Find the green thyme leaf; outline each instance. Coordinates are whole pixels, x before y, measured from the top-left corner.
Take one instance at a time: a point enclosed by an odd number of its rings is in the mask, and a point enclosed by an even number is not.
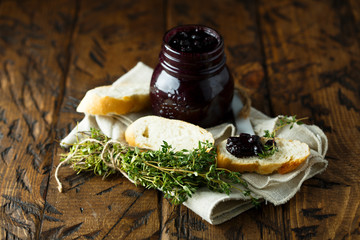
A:
[[[265,158],[269,157],[273,155],[278,151],[278,147],[276,146],[275,137],[278,131],[282,128],[289,125],[289,128],[292,129],[295,123],[296,124],[300,125],[304,123],[301,121],[308,118],[304,118],[298,119],[297,120],[296,115],[293,116],[285,116],[279,117],[275,128],[271,133],[269,130],[265,130],[264,133],[263,137],[268,139],[272,141],[271,145],[264,144],[264,150],[260,153],[256,154],[261,158]]]
[[[87,171],[92,171],[97,175],[106,177],[120,170],[126,173],[129,179],[131,179],[134,183],[150,189],[158,189],[164,193],[164,197],[170,199],[171,203],[176,204],[180,204],[185,201],[201,187],[206,187],[212,191],[229,194],[233,188],[237,188],[235,184],[241,184],[244,190],[240,189],[244,195],[249,196],[254,204],[258,206],[259,202],[248,188],[246,181],[243,180],[240,173],[216,167],[216,150],[212,144],[208,142],[199,142],[198,148],[191,150],[174,151],[172,147],[165,141],[159,150],[144,150],[137,148],[131,148],[115,141],[109,144],[109,139],[97,130],[91,129],[89,136],[89,141],[82,141],[71,147],[70,152],[62,156],[61,162],[68,158],[71,155],[69,162],[74,170],[78,172]]]

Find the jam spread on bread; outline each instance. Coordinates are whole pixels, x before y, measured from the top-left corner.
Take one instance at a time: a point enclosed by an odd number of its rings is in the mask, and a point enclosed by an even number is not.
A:
[[[234,156],[239,158],[244,157],[256,156],[257,155],[265,150],[264,146],[261,141],[260,137],[256,135],[251,135],[246,133],[242,133],[237,137],[229,137],[227,140],[226,148],[228,152],[232,154]],[[276,144],[273,139],[269,139],[265,144],[271,148],[272,146],[276,146]]]

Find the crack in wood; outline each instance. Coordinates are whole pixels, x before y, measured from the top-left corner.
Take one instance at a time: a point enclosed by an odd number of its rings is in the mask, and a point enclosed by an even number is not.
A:
[[[161,232],[161,236],[164,232],[167,233],[168,233],[169,229],[169,227],[168,227],[173,222],[179,217],[179,210],[180,206],[169,205],[173,208],[172,209],[170,215],[162,225]]]
[[[10,95],[11,98],[16,107],[19,108],[20,105],[18,99],[17,99],[14,91],[12,87],[14,85],[11,82],[11,78],[9,69],[9,65],[14,65],[14,61],[9,59],[4,62],[4,70],[6,78],[9,83],[9,86],[7,90],[9,91]]]
[[[320,73],[319,78],[320,84],[321,82],[322,87],[330,87],[334,85],[336,83],[340,84],[342,87],[348,90],[353,92],[354,94],[358,94],[360,90],[358,85],[357,82],[360,77],[360,71],[356,69],[360,68],[359,67],[359,63],[355,61],[351,61],[350,66],[348,66],[338,69],[339,70],[328,71]]]
[[[124,191],[123,190],[122,195],[132,197],[136,197],[134,198],[140,197],[143,193],[144,192],[140,192],[130,189],[128,189]]]
[[[42,159],[40,158],[39,154],[37,154],[33,148],[32,144],[28,144],[27,148],[26,149],[26,153],[29,154],[33,157],[32,161],[32,165],[33,169],[37,171],[39,174],[40,172],[40,167],[42,163]]]
[[[6,240],[7,239],[23,239],[19,237],[13,232],[22,233],[26,239],[34,239],[34,233],[32,230],[33,226],[32,221],[30,225],[23,220],[25,216],[21,217],[22,216],[14,217],[10,215],[15,212],[16,212],[16,210],[12,208],[11,204],[7,203],[2,206],[1,205],[0,216],[0,227],[5,230],[7,234]],[[10,237],[8,235],[10,233]],[[13,238],[9,238],[12,237],[15,237]]]
[[[339,186],[350,187],[350,185],[342,183],[330,181],[325,180],[318,177],[314,177],[305,183],[304,182],[304,186],[317,188],[326,189],[331,189],[335,186]]]
[[[77,65],[75,65],[75,70],[85,74],[86,75],[92,77],[94,77],[92,73],[84,69]]]
[[[272,8],[270,11],[273,15],[285,21],[286,22],[292,22],[292,20],[293,19],[289,18],[287,13],[285,14],[280,12],[281,9],[277,7],[276,8]]]
[[[71,15],[70,14],[66,14],[63,12],[57,12],[57,16],[59,17],[61,21],[59,21],[56,19],[53,23],[54,28],[55,28],[58,33],[62,34],[67,31],[69,31],[69,26],[72,26],[73,19]]]
[[[244,239],[243,228],[243,226],[235,226],[228,228],[224,233],[224,237],[225,235],[226,239]]]
[[[140,216],[139,217],[133,224],[125,237],[129,235],[130,233],[139,228],[142,226],[147,224],[149,219],[151,215],[155,210],[156,209],[151,209],[151,210],[144,212],[146,213],[140,212],[141,213],[137,212],[136,215],[136,216]]]
[[[39,154],[42,155],[50,151],[50,148],[54,146],[55,144],[56,146],[56,142],[51,139],[48,137],[44,140],[43,144],[42,142],[37,143],[35,148],[39,150]],[[49,143],[46,143],[47,142]]]
[[[106,61],[106,53],[102,46],[101,45],[96,38],[93,37],[92,39],[94,44],[93,45],[92,49],[101,60],[102,62]]]
[[[33,120],[29,119],[32,118],[28,115],[24,113],[23,116],[23,117],[28,128],[29,135],[31,136],[34,141],[35,141],[36,137],[35,139],[34,130],[35,126],[38,122],[37,120]]]
[[[341,89],[338,89],[338,95],[339,103],[347,108],[347,110],[351,110],[352,109],[357,112],[360,113],[360,109],[356,107],[354,103],[344,94],[342,93]]]
[[[355,229],[351,231],[351,235],[360,235],[360,222],[359,222],[357,227]]]
[[[38,239],[43,240],[53,240],[62,239],[59,236],[61,231],[64,227],[64,225],[56,227],[55,227],[41,233],[40,238]]]
[[[2,196],[5,200],[9,201],[9,208],[21,208],[24,213],[26,214],[30,214],[34,216],[38,219],[40,219],[40,208],[38,205],[31,203],[22,201],[20,198],[14,197],[7,195],[3,194]]]
[[[11,232],[7,229],[3,227],[1,227],[5,232],[5,240],[24,240],[13,233]]]
[[[74,97],[70,96],[68,96],[68,100],[66,102],[64,108],[63,106],[63,110],[69,110],[67,111],[65,112],[72,112],[76,113],[76,109],[80,102],[80,100]]]
[[[0,108],[0,122],[4,122],[2,123],[7,124],[7,120],[5,114],[5,108],[4,110],[1,106]]]
[[[79,188],[81,186],[86,183],[84,182],[77,184],[65,190],[62,191],[65,193],[73,189],[75,189],[75,192],[78,193],[80,191]]]
[[[311,239],[312,237],[316,237],[317,233],[317,228],[318,230],[319,225],[313,225],[311,226],[305,226],[297,228],[293,228],[291,229],[295,234],[298,239],[305,240]]]
[[[47,202],[45,202],[44,209],[46,212],[55,214],[59,215],[63,215],[63,213],[58,210],[53,206],[49,203]]]
[[[65,128],[55,128],[55,139],[59,142],[66,136],[66,132]]]
[[[18,168],[16,170],[16,181],[25,191],[32,192],[32,189],[30,185],[29,186],[29,181],[26,175],[26,169],[20,169],[20,166],[18,166]]]
[[[113,189],[122,184],[123,183],[117,183],[119,184],[115,184],[115,185],[110,187],[95,194],[96,195],[101,195],[105,193],[111,192]]]
[[[314,102],[316,102],[313,97],[312,94],[307,94],[302,96],[301,95],[300,101],[302,105],[303,106],[307,108],[311,111],[311,117],[317,125],[321,127],[325,132],[329,132],[331,133],[333,131],[331,126],[326,124],[324,120],[320,119],[318,119],[322,116],[326,116],[330,115],[331,111],[326,107],[322,105],[318,104],[314,104]]]
[[[56,57],[57,63],[62,72],[63,72],[64,76],[66,75],[66,69],[65,65],[66,65],[65,63],[67,58],[65,56],[63,53],[59,53]]]
[[[270,230],[276,234],[282,236],[283,238],[283,230],[279,228],[273,223],[268,220],[264,219],[256,219],[255,221],[258,227],[261,228],[265,228],[269,230]]]
[[[43,216],[43,220],[53,222],[63,222],[63,220],[57,218],[44,214]]]
[[[227,49],[231,56],[233,60],[233,62],[239,65],[243,64],[243,62],[254,62],[258,59],[254,59],[254,56],[249,56],[248,50],[247,52],[246,49],[249,49],[256,48],[256,42],[252,42],[254,43],[240,44],[235,45],[231,46],[228,46]]]
[[[82,221],[81,223],[77,224],[74,225],[64,229],[62,232],[61,237],[64,238],[78,231],[81,227],[83,223]]]
[[[3,162],[7,165],[6,159],[5,159],[9,152],[12,148],[12,146],[5,148],[1,153],[1,158]]]
[[[18,128],[19,124],[19,119],[17,119],[13,121],[9,127],[9,130],[7,136],[14,140],[18,142],[21,142],[22,141],[22,137],[21,134],[17,134],[16,132]]]
[[[41,76],[41,80],[42,80],[40,84],[38,83],[40,81],[37,81],[35,82],[37,86],[35,86],[40,88],[37,89],[41,89],[40,86],[38,85],[42,84],[43,86],[45,83],[45,79],[44,75],[42,71],[36,67],[37,65],[37,63],[35,59],[31,56],[29,56],[29,59],[27,72],[22,74],[25,81],[23,81],[24,86],[21,89],[21,96],[20,101],[22,102],[22,106],[25,107],[24,98],[25,88],[26,86],[29,92],[29,96],[33,104],[33,105],[38,112],[40,112],[40,109],[38,104],[34,96],[33,90],[29,84],[31,81],[29,76],[31,75],[30,70],[34,70]],[[26,104],[29,105],[29,103]],[[31,67],[30,65],[31,63]]]
[[[187,209],[185,213],[181,214],[179,214],[179,217],[175,219],[175,221],[176,233],[172,233],[171,235],[173,236],[177,236],[179,238],[184,238],[188,239],[190,238],[194,238],[194,236],[190,236],[192,230],[194,231],[198,231],[203,232],[207,230],[208,230],[208,228],[206,224],[201,220],[199,220],[195,217],[191,217],[189,214],[189,210]]]
[[[96,239],[96,237],[100,234],[101,230],[96,230],[87,234],[82,235],[85,239],[89,239],[91,240]]]
[[[66,177],[65,178],[65,182],[66,180],[69,184],[71,188],[69,190],[74,188],[75,187],[79,186],[83,184],[94,177],[96,176],[91,172],[84,172],[81,174],[74,173]]]
[[[103,237],[102,240],[103,238],[103,240],[107,238],[107,237],[112,231],[122,220],[127,213],[135,204],[140,197],[141,196],[137,197],[123,213],[117,220],[110,228]],[[142,194],[145,190],[147,189],[143,189]]]
[[[50,176],[45,172],[42,173],[46,176],[44,176],[42,177],[42,181],[41,181],[39,190],[40,196],[41,196],[43,201],[45,201],[48,189],[48,184],[49,178]]]
[[[90,59],[94,62],[99,66],[102,68],[104,68],[104,64],[102,60],[97,57],[91,50],[89,53],[89,55]]]
[[[322,208],[309,208],[307,209],[303,209],[301,210],[302,214],[306,217],[313,218],[317,220],[322,220],[330,217],[337,216],[337,214],[317,214],[322,211]]]

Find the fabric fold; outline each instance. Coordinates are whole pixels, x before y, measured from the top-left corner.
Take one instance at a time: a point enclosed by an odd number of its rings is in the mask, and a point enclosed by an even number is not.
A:
[[[322,172],[326,169],[328,162],[324,158],[328,148],[328,141],[326,136],[320,128],[314,125],[299,125],[295,124],[291,129],[287,126],[278,131],[278,137],[289,139],[295,139],[308,144],[312,152],[306,162],[293,171],[285,174],[280,174],[276,173],[268,175],[262,175],[255,173],[245,173],[241,176],[248,184],[249,189],[261,200],[277,205],[283,204],[290,200],[300,189],[304,181]],[[205,188],[201,188],[188,200],[183,204],[211,224],[219,224],[229,220],[247,210],[253,207],[249,197],[244,196],[241,191],[234,189],[230,195],[213,192]],[[84,119],[61,141],[61,146],[68,146],[83,138],[82,131],[88,131],[92,128],[97,128],[110,138],[120,141],[124,141],[124,133],[128,125],[133,121],[142,116],[149,114],[149,112],[142,112],[118,116],[101,116],[85,115]],[[258,135],[263,135],[265,130],[273,131],[278,121],[280,116],[272,118],[253,108],[251,108],[249,119],[235,119],[235,126],[230,123],[225,123],[208,129],[213,135],[217,143],[241,131],[250,132],[254,131]],[[125,79],[119,79],[115,83],[129,80],[129,76],[132,78],[141,77],[143,66],[136,66],[130,73],[124,76]],[[235,96],[233,104],[239,104],[239,99]]]

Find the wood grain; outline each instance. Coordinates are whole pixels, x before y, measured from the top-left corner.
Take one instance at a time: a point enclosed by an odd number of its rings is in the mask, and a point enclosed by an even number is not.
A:
[[[292,1],[283,1],[275,2],[262,1],[260,5],[260,22],[267,68],[270,95],[274,113],[310,117],[310,122],[320,126],[326,133],[330,140],[328,153],[329,167],[325,173],[305,183],[301,192],[284,207],[283,217],[290,220],[284,222],[284,228],[291,238],[311,238],[340,239],[358,237],[359,221],[356,217],[360,212],[358,201],[352,202],[360,196],[358,169],[360,165],[358,159],[360,148],[356,144],[359,133],[358,129],[360,116],[360,100],[359,95],[360,91],[359,72],[360,60],[358,27],[353,19],[352,13],[357,11],[346,1],[320,1],[315,3],[311,1],[296,2]]]
[[[60,111],[60,118],[57,127],[59,134],[58,139],[64,137],[85,116],[76,112],[76,108],[81,98],[85,95],[86,91],[98,86],[110,84],[134,66],[139,60],[153,67],[157,61],[157,56],[160,49],[160,42],[164,29],[156,27],[162,24],[163,17],[157,14],[158,10],[162,8],[162,1],[141,1],[137,3],[133,1],[105,1],[97,2],[78,1],[76,8],[76,19],[71,41],[71,54],[66,82],[66,91]],[[121,239],[158,238],[160,220],[158,192],[143,189],[135,186],[123,177],[119,175],[106,180],[91,174],[84,174],[76,175],[72,170],[65,167],[61,169],[61,179],[65,185],[65,193],[59,194],[56,183],[52,175],[50,179],[49,191],[47,202],[56,208],[61,214],[50,214],[51,217],[56,217],[60,221],[44,221],[41,237],[45,239],[70,238]],[[58,148],[54,157],[54,167],[59,163],[59,154],[63,151]],[[153,25],[147,25],[151,21]]]
[[[0,239],[37,239],[44,216],[44,208],[46,204],[47,184],[51,167],[55,133],[53,130],[57,119],[60,100],[66,73],[62,65],[68,56],[67,49],[69,45],[73,13],[71,9],[63,8],[63,4],[59,2],[50,2],[42,4],[36,1],[2,1],[0,8],[0,40],[0,76],[1,80],[0,93],[0,139],[1,143],[0,178],[1,191],[0,202]],[[36,8],[36,13],[32,10]]]
[[[159,0],[85,1],[0,0],[0,239],[235,239],[360,239],[360,178],[358,173],[360,149],[358,142],[360,134],[360,3],[355,0],[316,0],[245,1],[227,0],[221,1]],[[300,191],[286,204],[279,206],[263,203],[259,209],[252,209],[225,223],[215,226],[209,224],[184,206],[171,206],[160,192],[135,186],[119,174],[104,180],[90,173],[75,174],[68,166],[60,169],[60,178],[64,184],[65,193],[58,193],[53,173],[64,150],[59,147],[59,141],[70,132],[83,117],[76,108],[86,91],[97,86],[110,84],[140,61],[152,67],[156,66],[164,32],[173,26],[190,23],[202,24],[215,28],[224,37],[227,62],[237,84],[249,92],[254,107],[272,116],[279,114],[309,116],[308,123],[320,126],[329,138],[329,149],[326,157],[329,161],[328,169],[323,173],[305,181]]]

